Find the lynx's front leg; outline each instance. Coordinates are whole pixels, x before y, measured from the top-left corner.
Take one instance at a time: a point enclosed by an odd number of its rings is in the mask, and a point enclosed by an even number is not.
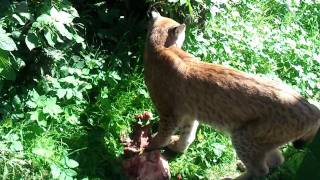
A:
[[[180,126],[180,134],[179,139],[168,146],[169,149],[175,152],[184,152],[190,145],[194,140],[196,136],[197,127],[199,126],[199,122],[197,120],[193,120],[189,119],[191,120],[185,120]]]
[[[161,148],[166,146],[170,143],[171,137],[171,135],[173,135],[177,125],[176,126],[177,122],[176,118],[170,117],[166,117],[160,116],[159,126],[157,134],[153,137],[147,149],[149,150],[153,150]]]

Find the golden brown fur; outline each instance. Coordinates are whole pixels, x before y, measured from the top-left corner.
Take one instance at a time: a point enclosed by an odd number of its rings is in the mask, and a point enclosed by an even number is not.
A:
[[[184,33],[184,27],[173,20],[154,13],[154,18],[149,28],[144,56],[145,80],[152,100],[160,116],[158,134],[151,140],[150,149],[160,148],[169,145],[171,136],[180,127],[180,140],[168,146],[175,151],[184,151],[195,138],[195,132],[198,125],[197,120],[229,133],[238,156],[244,162],[248,172],[238,179],[253,179],[267,174],[270,168],[280,165],[283,161],[283,157],[277,148],[281,145],[297,139],[313,137],[320,125],[320,110],[310,103],[289,87],[281,83],[253,76],[224,66],[202,62],[188,53],[180,49],[181,45],[180,33]],[[171,29],[176,29],[173,34]]]

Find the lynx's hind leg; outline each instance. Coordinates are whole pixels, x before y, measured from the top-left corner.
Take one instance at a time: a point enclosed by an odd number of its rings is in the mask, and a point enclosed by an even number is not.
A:
[[[280,150],[278,149],[275,149],[271,150],[271,151],[267,153],[267,164],[269,168],[274,168],[281,165],[284,161],[284,158]]]
[[[246,130],[246,129],[242,130],[238,130],[232,133],[232,141],[237,154],[239,158],[244,164],[246,166],[247,172],[246,172],[235,179],[242,180],[257,179],[264,176],[268,174],[269,170],[266,159],[267,159],[267,154],[270,149],[267,147],[260,144],[254,140]]]
[[[195,139],[196,135],[196,132],[199,125],[199,123],[197,120],[187,119],[189,120],[184,120],[180,126],[180,134],[179,139],[168,146],[169,149],[175,152],[184,152],[190,145]]]

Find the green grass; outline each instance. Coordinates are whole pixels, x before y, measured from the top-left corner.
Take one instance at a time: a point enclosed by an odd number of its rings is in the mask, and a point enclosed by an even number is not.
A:
[[[33,2],[28,4],[29,12],[36,17],[28,19],[30,24],[20,25],[12,14],[20,15],[24,5],[14,6],[0,20],[0,24],[17,45],[18,51],[0,51],[0,59],[7,66],[10,61],[15,73],[0,74],[1,101],[0,110],[0,178],[5,179],[73,179],[125,179],[121,168],[123,148],[120,142],[120,136],[131,132],[130,126],[134,120],[134,115],[146,111],[151,111],[155,118],[152,122],[155,129],[158,116],[150,100],[143,78],[142,57],[147,24],[144,13],[140,14],[133,9],[126,11],[130,3],[120,2],[112,4],[98,2],[70,3],[66,1],[50,1],[46,6]],[[169,14],[179,21],[188,16],[186,41],[183,48],[205,61],[223,64],[250,73],[281,80],[291,85],[308,99],[320,100],[320,45],[319,36],[320,4],[302,2],[298,4],[278,0],[215,4],[210,1],[186,1],[186,4],[174,3],[162,3],[163,14]],[[198,130],[196,140],[185,153],[169,159],[173,180],[180,176],[184,179],[216,179],[227,176],[235,176],[241,173],[236,167],[237,157],[228,136],[203,124]],[[72,39],[63,38],[63,33],[46,24],[31,26],[41,14],[50,14],[48,10],[54,5],[58,10],[65,9],[69,10],[76,7],[80,16],[68,30],[75,36],[80,35],[85,39],[79,43]],[[282,148],[286,158],[285,164],[271,173],[266,179],[292,179],[300,164],[305,152],[293,149],[289,144]],[[31,51],[25,46],[25,38],[29,31],[38,35],[39,47]],[[61,36],[64,42],[51,47],[43,33],[49,31]],[[18,76],[15,81],[9,80],[14,75]],[[16,33],[22,33],[21,38]]]

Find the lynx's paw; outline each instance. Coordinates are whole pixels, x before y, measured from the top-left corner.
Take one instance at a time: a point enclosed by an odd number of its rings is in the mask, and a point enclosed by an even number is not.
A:
[[[169,145],[167,146],[171,151],[179,153],[183,153],[187,148],[186,146],[181,143],[180,143],[179,139],[180,141],[180,136],[178,135],[173,135],[172,137],[171,135],[171,140]]]
[[[246,168],[243,162],[239,160],[238,160],[236,164],[237,168],[237,170],[239,170],[241,172],[245,172],[246,170]]]

